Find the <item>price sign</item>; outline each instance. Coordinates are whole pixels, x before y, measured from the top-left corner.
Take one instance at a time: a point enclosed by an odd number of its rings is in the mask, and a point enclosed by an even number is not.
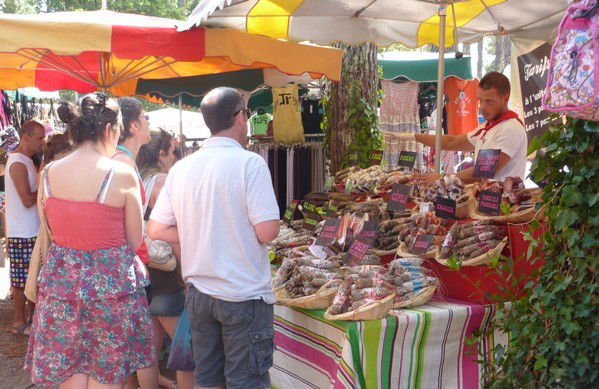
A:
[[[417,153],[418,152],[405,151],[401,151],[399,157],[398,166],[401,167],[405,167],[409,169],[413,169],[416,161]]]
[[[400,214],[403,214],[407,206],[411,189],[410,185],[398,184],[394,184],[389,199],[387,203],[387,210]]]
[[[500,214],[502,198],[502,194],[495,192],[486,190],[482,190],[479,195],[478,210],[479,213],[487,214],[493,216],[499,216]]]
[[[414,244],[414,248],[413,250],[414,254],[419,255],[426,253],[431,245],[434,239],[434,236],[429,234],[420,234],[422,235],[418,235]]]
[[[348,251],[343,259],[344,264],[352,266],[359,264],[360,260],[365,256],[367,251],[372,247],[376,238],[378,222],[374,221],[366,221],[364,225],[363,229],[359,236],[353,241]]]
[[[359,165],[358,164],[358,160],[359,152],[358,150],[353,150],[349,152],[348,159],[348,164],[350,167]]]
[[[474,171],[473,176],[477,178],[494,178],[501,152],[501,149],[485,149],[479,151],[476,159]]]
[[[304,228],[308,230],[313,231],[316,229],[317,224],[321,221],[321,216],[316,213],[309,212],[305,212],[304,214],[304,218],[303,227]]]
[[[284,222],[288,224],[293,220],[296,211],[299,204],[299,200],[293,200],[289,205],[284,213],[283,218]]]
[[[330,217],[337,217],[339,209],[338,210],[338,205],[334,202],[332,201],[328,204],[327,209],[327,216]]]
[[[383,150],[373,150],[370,156],[370,162],[371,166],[380,165],[382,161],[383,157]]]
[[[435,203],[435,215],[440,218],[454,220],[456,219],[456,201],[448,198],[441,197],[437,197]]]
[[[306,201],[302,203],[302,212],[308,212],[317,213],[316,205],[307,201]]]
[[[325,223],[318,236],[316,240],[315,245],[320,246],[329,246],[335,242],[338,230],[341,223],[341,219],[327,219]]]

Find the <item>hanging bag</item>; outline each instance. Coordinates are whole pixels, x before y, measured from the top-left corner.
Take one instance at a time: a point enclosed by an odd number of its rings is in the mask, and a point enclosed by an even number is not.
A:
[[[581,0],[574,3],[567,9],[564,17],[560,24],[556,41],[552,47],[549,72],[546,89],[542,101],[543,107],[548,111],[563,114],[570,117],[599,121],[599,0]]]
[[[147,267],[167,272],[175,271],[177,264],[177,262],[171,245],[163,241],[150,239],[147,234],[146,227],[146,223],[144,220],[144,240],[146,244],[150,261],[147,265]],[[143,214],[145,215],[147,211],[151,195],[158,175],[154,175],[144,186],[147,195],[146,202],[143,206]]]

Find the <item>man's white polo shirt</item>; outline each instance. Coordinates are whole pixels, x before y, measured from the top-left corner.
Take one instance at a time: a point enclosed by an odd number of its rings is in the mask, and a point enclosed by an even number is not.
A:
[[[185,281],[191,283],[201,292],[226,301],[242,301],[261,298],[268,303],[274,303],[269,260],[264,245],[259,242],[253,226],[262,222],[279,219],[279,210],[274,192],[269,169],[264,160],[258,154],[244,150],[238,142],[229,137],[214,137],[205,141],[201,149],[177,163],[170,171],[150,218],[162,224],[177,225],[182,249],[182,274]]]

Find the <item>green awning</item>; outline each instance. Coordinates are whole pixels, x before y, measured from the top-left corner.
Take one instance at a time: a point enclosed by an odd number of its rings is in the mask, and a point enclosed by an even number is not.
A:
[[[436,82],[438,70],[438,59],[424,59],[422,60],[378,60],[379,64],[382,68],[383,72],[383,79],[390,80],[395,80],[406,79],[418,82]],[[450,58],[445,58],[445,77],[454,76],[464,80],[469,80],[473,79],[471,71],[471,57],[464,57],[460,59]]]

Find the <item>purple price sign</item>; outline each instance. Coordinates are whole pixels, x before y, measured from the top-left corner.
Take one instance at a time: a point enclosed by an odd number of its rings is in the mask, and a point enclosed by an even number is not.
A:
[[[429,234],[423,234],[418,236],[417,235],[416,241],[415,241],[413,250],[414,254],[419,255],[426,253],[428,249],[432,243],[434,238],[434,236]]]
[[[478,212],[486,214],[493,216],[499,216],[500,214],[502,198],[502,194],[486,190],[482,190],[479,195]]]
[[[441,197],[437,197],[435,204],[435,215],[438,217],[452,220],[456,219],[456,201],[448,198]]]
[[[475,164],[474,172],[473,176],[477,178],[494,178],[497,167],[501,153],[501,149],[485,149],[479,151]]]
[[[325,223],[316,240],[315,245],[322,246],[327,246],[332,244],[335,242],[337,233],[340,225],[341,221],[340,219],[327,219]]]
[[[396,184],[393,185],[389,200],[387,204],[387,210],[394,212],[402,214],[407,206],[409,198],[409,194],[411,189],[410,185]]]

